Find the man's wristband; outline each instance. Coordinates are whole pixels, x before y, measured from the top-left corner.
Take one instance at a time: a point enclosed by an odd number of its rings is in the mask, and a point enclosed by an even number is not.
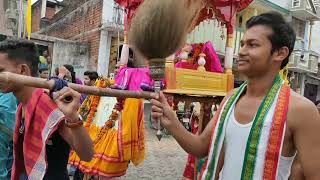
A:
[[[79,116],[79,120],[77,121],[71,121],[66,118],[65,119],[65,125],[69,128],[75,128],[81,126],[83,126],[83,120],[80,114]]]

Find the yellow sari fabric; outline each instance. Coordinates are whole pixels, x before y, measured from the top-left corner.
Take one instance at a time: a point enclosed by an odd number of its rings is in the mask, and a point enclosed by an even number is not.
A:
[[[109,178],[123,176],[127,171],[129,160],[136,166],[140,164],[145,159],[145,136],[144,131],[143,100],[139,99],[125,99],[124,108],[122,111],[118,121],[114,128],[108,129],[99,142],[94,145],[95,154],[93,160],[89,163],[81,161],[74,151],[70,157],[69,164],[76,166],[83,172],[90,175],[96,175]],[[93,123],[88,129],[90,135],[93,140],[95,140],[101,128],[96,124]],[[102,117],[107,120],[109,117]]]

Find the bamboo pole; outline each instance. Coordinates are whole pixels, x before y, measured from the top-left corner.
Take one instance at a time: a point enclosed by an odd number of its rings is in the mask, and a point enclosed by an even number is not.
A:
[[[68,87],[80,93],[92,95],[103,96],[114,97],[135,98],[143,98],[148,99],[155,98],[156,94],[151,92],[139,91],[113,90],[115,89],[102,88],[90,86],[80,85],[72,83],[68,83]],[[27,76],[12,73],[8,72],[3,72],[1,73],[0,74],[0,83],[3,87],[3,85],[12,83],[13,84],[17,84],[32,87],[48,89],[50,90],[54,88],[55,84],[55,80],[46,80],[44,79]]]

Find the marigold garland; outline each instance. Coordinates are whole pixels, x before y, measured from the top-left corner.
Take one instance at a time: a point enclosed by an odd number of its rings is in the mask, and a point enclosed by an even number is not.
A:
[[[100,96],[91,95],[89,96],[88,96],[81,106],[78,112],[79,112],[86,122],[85,125],[86,128],[90,127],[95,116],[95,114],[97,110],[98,105],[100,101]],[[102,78],[98,78],[96,81],[94,86],[97,87],[105,88],[110,86],[110,82],[109,81]]]
[[[79,115],[80,113],[86,122],[84,126],[86,127],[84,128],[89,128],[91,125],[97,111],[98,106],[100,102],[100,96],[90,95],[92,96],[88,96],[79,109]],[[121,98],[117,98],[117,102],[114,107],[112,113],[108,118],[104,125],[100,130],[94,142],[95,144],[100,141],[103,136],[107,131],[109,129],[113,127],[114,127],[115,123],[117,120],[120,114],[123,109],[124,101],[125,99]],[[112,81],[103,79],[104,78],[99,78],[95,83],[94,87],[99,87],[103,88],[110,87],[113,83]]]
[[[202,49],[203,45],[201,42],[200,44],[196,44],[193,50],[193,56],[192,57],[193,63],[196,63],[198,59]]]
[[[97,107],[100,101],[100,96],[92,96],[91,99],[92,97],[91,104],[91,108],[89,114],[88,114],[86,122],[85,127],[90,127],[91,124],[94,118],[95,114],[97,110]]]

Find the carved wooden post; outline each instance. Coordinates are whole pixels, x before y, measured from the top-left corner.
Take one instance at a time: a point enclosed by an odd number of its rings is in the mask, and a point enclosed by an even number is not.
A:
[[[150,72],[151,78],[155,81],[154,85],[155,91],[156,93],[160,93],[162,86],[162,81],[161,81],[165,76],[165,59],[160,59],[160,58],[158,59],[150,59]],[[162,132],[161,131],[161,122],[162,121],[158,120],[158,130],[156,135],[159,141],[160,141],[163,136]]]

